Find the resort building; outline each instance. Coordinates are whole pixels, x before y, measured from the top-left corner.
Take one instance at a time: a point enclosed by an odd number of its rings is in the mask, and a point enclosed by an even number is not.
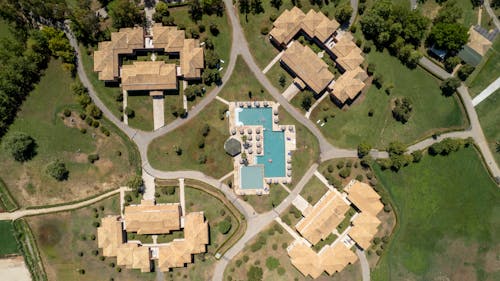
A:
[[[353,179],[344,189],[342,193],[331,187],[313,207],[304,200],[306,205],[299,208],[304,216],[294,227],[304,239],[297,239],[287,248],[292,264],[303,274],[317,279],[324,271],[331,275],[344,269],[348,265],[358,260],[354,250],[355,245],[361,249],[367,249],[375,236],[381,223],[377,216],[383,208],[379,195],[368,185]],[[352,207],[357,213],[350,217],[348,228],[342,228],[342,234],[336,229],[342,221],[346,220],[346,215]],[[315,245],[333,235],[336,240],[316,251],[310,245]]]
[[[481,62],[482,58],[491,47],[499,31],[498,29],[488,30],[478,25],[474,26],[471,26],[469,30],[469,37],[468,42],[462,49],[459,53],[458,56],[467,63],[475,67]]]
[[[303,82],[316,93],[322,92],[331,83],[335,76],[328,70],[328,65],[309,48],[303,45],[298,42],[294,42],[290,47],[286,49],[281,58],[281,63],[291,72],[296,76],[300,77]]]
[[[306,14],[296,7],[286,10],[273,22],[273,28],[270,33],[270,40],[278,49],[285,49],[280,60],[281,64],[294,78],[294,84],[299,85],[304,84],[316,94],[321,96],[326,91],[339,106],[352,102],[366,86],[364,82],[368,76],[360,66],[364,60],[361,49],[353,42],[353,37],[349,32],[338,30],[340,25],[335,20],[331,20],[322,13],[311,10]],[[298,35],[302,35],[324,50],[318,55],[309,47],[305,46],[294,40]],[[328,66],[322,57],[328,54],[335,62],[338,69],[342,74],[336,81],[333,73],[329,71]]]
[[[151,200],[142,200],[140,205],[125,206],[123,217],[117,216],[109,216],[102,219],[101,225],[97,230],[98,247],[103,249],[103,256],[108,257],[116,256],[118,265],[125,266],[126,268],[139,269],[143,272],[148,272],[152,270],[154,260],[158,260],[159,271],[167,271],[171,268],[184,266],[192,261],[192,255],[206,252],[206,246],[209,242],[208,222],[204,218],[203,212],[195,212],[181,215],[181,209],[179,203],[163,204],[156,204]],[[131,232],[139,234],[167,234],[173,231],[182,229],[184,233],[184,238],[176,239],[168,243],[158,243],[144,244],[140,241],[127,240],[126,232]]]
[[[175,27],[156,24],[152,27],[152,34],[146,35],[143,28],[125,28],[111,34],[111,41],[99,42],[98,50],[94,52],[94,71],[99,72],[99,79],[105,81],[121,81],[124,90],[146,91],[151,90],[166,90],[177,89],[177,79],[191,80],[196,79],[201,79],[201,73],[204,67],[204,53],[198,39],[185,39],[185,30],[179,30]],[[121,57],[134,55],[139,53],[151,52],[170,55],[179,58],[179,65],[162,61],[153,61],[134,62],[132,66],[122,65]],[[132,76],[132,81],[123,81],[127,79],[130,80]]]
[[[261,101],[235,102],[229,104],[229,125],[230,137],[224,146],[227,152],[233,157],[234,167],[234,186],[236,194],[268,194],[270,183],[290,183],[292,178],[292,151],[296,149],[296,136],[295,125],[279,125],[278,104],[273,102]]]

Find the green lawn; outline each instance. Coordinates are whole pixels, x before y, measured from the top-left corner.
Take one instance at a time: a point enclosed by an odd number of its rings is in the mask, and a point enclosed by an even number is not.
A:
[[[269,211],[280,204],[288,195],[288,193],[281,185],[277,184],[270,185],[270,193],[267,195],[247,195],[243,196],[244,200],[248,201],[249,204],[254,208],[256,212],[260,213],[264,213]]]
[[[150,145],[148,149],[148,159],[153,167],[162,170],[174,171],[177,170],[198,170],[216,178],[221,177],[231,171],[233,167],[232,158],[225,153],[223,146],[224,142],[229,136],[227,119],[221,120],[221,112],[228,109],[226,105],[218,101],[213,101],[195,118],[183,126],[168,134],[155,139]],[[206,123],[210,126],[210,131],[208,135],[205,139],[205,148],[199,148],[199,142],[204,139],[201,132]],[[180,147],[183,150],[181,155],[176,155],[176,147]],[[202,165],[199,160],[205,155],[207,162]]]
[[[0,257],[1,257],[12,254],[18,254],[19,252],[17,245],[17,242],[14,236],[14,229],[11,221],[0,221]]]
[[[411,70],[402,65],[397,58],[391,56],[386,52],[373,51],[366,57],[366,61],[376,64],[376,71],[383,75],[385,85],[392,83],[394,86],[392,95],[387,95],[384,90],[371,86],[366,94],[358,98],[351,107],[341,110],[327,98],[313,111],[310,118],[315,124],[318,119],[329,118],[323,127],[319,127],[322,132],[332,143],[341,147],[355,148],[361,141],[367,141],[377,148],[384,148],[390,141],[397,140],[409,144],[430,136],[435,132],[439,132],[462,129],[465,125],[466,120],[463,115],[460,103],[457,97],[443,97],[439,88],[440,81],[419,67]],[[413,107],[412,115],[406,124],[399,123],[392,117],[391,102],[398,97],[407,97],[411,99]],[[369,118],[368,113],[372,108],[375,114]],[[336,117],[331,118],[332,114]]]
[[[372,276],[373,280],[442,280],[498,280],[500,276],[498,265],[500,261],[498,250],[500,246],[500,194],[497,186],[493,183],[485,169],[477,152],[472,148],[467,148],[446,156],[425,156],[420,163],[412,164],[396,173],[389,171],[381,171],[377,165],[375,171],[380,182],[390,193],[398,219],[398,224],[392,239],[382,256],[378,266],[373,269]]]
[[[269,1],[262,1],[262,5],[264,9],[264,13],[258,14],[247,14],[249,15],[240,14],[240,23],[243,29],[251,51],[258,66],[263,70],[279,52],[270,42],[267,35],[261,34],[261,28],[266,27],[270,30],[272,29],[272,23],[270,19],[271,15],[279,16],[285,9],[291,9],[293,6],[291,0],[284,0],[279,10],[277,10],[271,6]],[[310,1],[301,1],[302,10],[307,13],[311,8],[315,10],[320,10],[322,11],[331,18],[333,18],[335,11],[335,1],[328,1],[328,5],[324,5],[320,8],[316,5],[312,5]],[[341,0],[338,4],[349,3],[345,0]]]
[[[304,188],[301,192],[300,195],[309,202],[309,204],[313,205],[317,203],[322,196],[328,191],[328,188],[315,176],[313,176],[310,181],[306,184]]]
[[[133,270],[121,268],[121,272],[117,272],[117,267],[110,267],[110,263],[116,263],[116,257],[110,257],[100,260],[103,251],[97,247],[97,239],[92,241],[92,237],[97,236],[97,230],[92,223],[108,215],[114,215],[119,214],[119,196],[115,196],[87,207],[73,211],[30,217],[27,220],[33,231],[49,280],[109,280],[113,278],[117,280],[154,280],[155,273],[142,273],[138,270]],[[84,269],[86,274],[80,275],[77,269]],[[93,250],[100,250],[97,256],[93,254]],[[100,206],[105,207],[102,211]],[[83,256],[78,255],[82,252]]]
[[[128,95],[127,101],[127,105],[130,109],[134,110],[134,117],[128,119],[129,126],[145,131],[152,131],[154,127],[153,112],[153,101],[151,96],[142,94],[144,95]]]
[[[491,48],[486,54],[483,58],[482,62],[476,67],[475,71],[471,74],[467,80],[467,84],[469,88],[469,91],[472,97],[474,97],[487,87],[487,86],[498,78],[498,71],[500,68],[500,38],[497,38]]]
[[[283,68],[278,61],[272,66],[266,74],[266,75],[269,80],[273,85],[275,87],[282,92],[289,86],[293,83],[293,77],[286,71]],[[285,77],[285,81],[284,86],[281,86],[279,78],[283,75]]]
[[[36,88],[30,94],[22,106],[15,121],[11,126],[7,135],[19,131],[27,133],[35,139],[37,144],[37,155],[30,161],[23,163],[15,162],[4,150],[0,151],[0,170],[5,172],[0,175],[20,206],[45,205],[78,200],[116,187],[125,182],[137,167],[133,159],[137,160],[134,155],[134,147],[127,139],[123,139],[117,133],[115,127],[105,120],[100,120],[101,124],[111,131],[111,136],[107,137],[98,130],[88,126],[76,113],[81,108],[74,103],[74,97],[70,89],[70,85],[73,81],[70,75],[62,69],[60,61],[52,60]],[[69,177],[67,181],[58,182],[45,174],[45,165],[56,159],[60,159],[65,162],[69,171]],[[101,159],[91,165],[87,159],[87,154],[98,153]],[[61,113],[65,108],[74,109],[73,116],[63,119]],[[87,128],[87,134],[80,133],[79,128]],[[132,154],[126,153],[130,150]]]
[[[215,255],[217,250],[237,229],[237,223],[236,217],[233,216],[228,208],[220,201],[216,198],[205,192],[195,188],[187,187],[185,188],[186,208],[186,212],[194,212],[203,211],[206,219],[209,224],[210,243],[207,247],[207,252],[211,256]],[[231,230],[226,234],[222,234],[218,229],[218,224],[224,220],[229,220],[232,225]]]
[[[493,154],[498,165],[500,165],[500,147],[497,146],[500,145],[500,128],[499,124],[500,108],[500,90],[497,90],[496,92],[490,95],[487,99],[482,102],[475,108],[477,112],[483,131],[485,135],[490,148]]]
[[[218,96],[219,96],[229,101],[237,101],[260,100],[273,100],[271,96],[267,93],[259,82],[255,77],[242,57],[238,56],[236,63],[235,68],[228,82],[224,86],[224,87]]]
[[[468,28],[472,25],[476,25],[477,23],[478,12],[478,8],[474,8],[470,0],[456,0],[457,6],[461,8],[462,12],[462,16],[458,21]],[[431,19],[435,18],[441,6],[434,0],[428,0],[423,3],[418,2],[418,8],[422,13],[422,14]],[[406,0],[395,0],[392,2],[400,2]],[[483,9],[483,17],[486,13]]]

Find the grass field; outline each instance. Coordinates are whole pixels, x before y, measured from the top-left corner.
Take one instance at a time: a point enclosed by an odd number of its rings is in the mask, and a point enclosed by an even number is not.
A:
[[[457,6],[461,8],[462,12],[462,16],[458,21],[468,28],[472,25],[476,25],[478,16],[478,8],[474,8],[470,0],[456,0]],[[421,11],[423,15],[431,19],[434,19],[438,13],[440,6],[435,0],[429,0],[422,3],[418,3],[417,8]],[[410,2],[403,0],[396,0],[392,2],[396,2]],[[483,17],[486,13],[483,9]]]
[[[115,196],[87,207],[73,211],[32,217],[28,218],[27,220],[31,227],[41,253],[42,258],[49,280],[108,280],[113,277],[116,280],[154,280],[154,273],[142,273],[137,270],[130,270],[122,268],[121,272],[117,272],[117,267],[108,266],[111,262],[116,263],[116,258],[107,258],[103,261],[99,260],[102,253],[101,248],[97,256],[91,252],[98,249],[96,240],[92,240],[92,235],[97,235],[97,229],[91,224],[95,221],[100,221],[101,218],[108,215],[115,215],[119,213],[119,197]],[[78,273],[77,269],[84,269],[86,273],[82,275]],[[83,252],[83,256],[79,256],[79,252]],[[105,207],[102,211],[100,206]],[[97,214],[98,218],[94,218]],[[84,241],[82,237],[86,237]]]
[[[270,185],[270,193],[267,195],[246,195],[242,197],[247,200],[250,205],[254,208],[256,212],[260,213],[264,213],[271,210],[284,200],[289,194],[281,185],[277,184]]]
[[[371,86],[366,94],[357,98],[352,106],[341,110],[327,98],[312,112],[310,119],[315,122],[319,119],[328,118],[324,127],[320,127],[321,131],[332,143],[341,147],[355,148],[361,141],[366,141],[378,148],[384,148],[390,141],[397,140],[409,144],[431,135],[436,132],[440,132],[455,129],[464,128],[466,120],[463,115],[460,103],[457,97],[444,97],[439,88],[440,81],[419,67],[413,70],[408,69],[399,62],[397,58],[391,56],[386,52],[373,51],[366,57],[366,61],[376,64],[376,71],[383,75],[385,85],[392,83],[394,86],[392,95],[387,95],[384,90]],[[391,102],[398,97],[407,97],[411,99],[413,107],[412,114],[408,122],[404,124],[396,121],[392,116]],[[373,117],[367,116],[370,110],[374,111]]]
[[[301,192],[300,195],[309,202],[309,204],[313,205],[317,203],[322,196],[328,191],[328,188],[315,176],[313,176],[310,181],[306,184],[304,188]]]
[[[497,38],[494,43],[490,49],[483,58],[482,62],[478,65],[473,73],[469,77],[466,82],[469,88],[469,91],[472,97],[474,97],[487,87],[487,86],[498,78],[498,69],[500,69],[500,38]]]
[[[278,10],[271,6],[269,1],[262,1],[264,12],[260,14],[247,14],[249,15],[240,14],[240,23],[243,29],[251,51],[258,66],[263,70],[273,58],[278,54],[278,50],[269,42],[268,35],[261,34],[261,28],[266,27],[270,30],[272,29],[272,22],[269,17],[272,15],[278,16],[286,9],[291,9],[293,6],[291,0],[284,0],[279,10]],[[311,8],[315,10],[321,10],[332,19],[335,12],[335,1],[329,1],[320,8],[316,5],[312,5],[310,1],[301,1],[302,9],[306,14]],[[339,4],[349,3],[346,0],[340,0]]]
[[[266,229],[261,232],[255,238],[248,242],[245,248],[240,254],[233,258],[226,268],[223,280],[248,280],[247,273],[251,266],[260,267],[263,272],[263,280],[313,280],[312,278],[303,276],[291,263],[286,249],[293,241],[293,237],[276,223],[273,223]],[[316,280],[331,280],[335,281],[346,280],[361,280],[361,271],[358,261],[355,264],[349,265],[342,271],[330,277],[324,273]],[[266,262],[269,257],[277,259],[278,263],[278,267],[274,269],[270,269],[266,266]],[[260,248],[253,245],[260,244]],[[228,279],[230,275],[233,279]]]
[[[500,108],[500,90],[498,90],[492,94],[475,108],[477,112],[483,131],[485,135],[490,148],[493,154],[498,165],[500,165],[500,147],[497,146],[500,145],[500,128],[499,124]]]
[[[229,101],[237,101],[260,100],[273,100],[271,96],[267,93],[259,82],[255,77],[241,56],[238,56],[236,63],[235,68],[229,80],[224,86],[224,87],[218,96],[219,96]]]
[[[128,119],[129,126],[145,131],[152,131],[154,126],[153,113],[153,101],[151,96],[147,95],[128,95],[127,100],[127,105],[130,109],[134,110],[134,117]]]
[[[127,152],[136,148],[127,141],[123,139],[116,133],[116,129],[105,120],[100,120],[101,124],[111,131],[111,136],[107,137],[98,130],[90,127],[74,113],[71,117],[61,119],[61,112],[66,108],[79,110],[69,86],[73,81],[68,73],[63,70],[59,61],[52,60],[40,82],[30,94],[22,106],[15,121],[11,126],[8,134],[19,131],[27,133],[35,139],[37,144],[37,155],[30,161],[23,163],[16,162],[4,151],[0,151],[0,168],[3,172],[1,176],[10,191],[21,206],[45,205],[78,200],[116,187],[127,180],[136,168],[136,163],[131,163],[132,157]],[[58,182],[45,174],[45,165],[56,159],[60,159],[65,162],[69,172],[69,180]],[[101,159],[91,165],[87,159],[87,154],[98,153]],[[80,133],[79,128],[87,128],[87,134]]]
[[[266,75],[269,80],[276,88],[282,92],[289,86],[293,83],[293,77],[286,71],[283,68],[278,61],[272,66],[266,74]],[[285,81],[284,86],[281,86],[280,82],[279,80],[282,75],[285,77]]]
[[[213,101],[195,118],[183,126],[168,134],[155,139],[149,146],[148,151],[148,158],[152,166],[158,169],[171,171],[178,170],[198,170],[216,178],[218,178],[228,173],[233,167],[232,158],[225,153],[223,146],[224,142],[229,136],[227,119],[221,120],[222,111],[227,110],[227,106],[219,101]],[[206,123],[210,126],[210,131],[208,135],[205,139],[205,148],[199,148],[199,142],[204,139],[201,132]],[[183,150],[181,155],[176,155],[176,147],[180,147]],[[200,164],[200,157],[206,156],[206,164]]]
[[[1,257],[12,254],[18,254],[19,252],[16,240],[14,236],[14,229],[11,221],[0,221],[0,257]]]
[[[372,278],[376,280],[498,280],[500,277],[498,269],[500,265],[499,251],[500,247],[500,195],[497,187],[489,177],[477,152],[472,147],[451,154],[447,157],[439,156],[435,157],[425,156],[420,163],[412,164],[396,173],[389,171],[382,171],[376,166],[375,170],[380,182],[390,193],[399,222],[392,239],[385,251],[378,266],[373,270]]]

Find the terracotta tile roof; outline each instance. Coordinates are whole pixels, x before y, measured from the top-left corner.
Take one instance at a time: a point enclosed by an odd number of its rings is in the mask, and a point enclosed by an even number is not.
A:
[[[320,276],[325,271],[331,275],[342,270],[345,266],[354,262],[357,260],[357,256],[342,243],[337,242],[334,246],[329,245],[324,247],[322,251],[318,254],[313,249],[298,241],[295,241],[288,250],[288,254],[291,259],[291,263],[305,276],[309,275],[314,279]]]
[[[281,60],[316,93],[322,92],[329,84],[333,80],[334,76],[328,69],[328,65],[320,58],[308,47],[302,45],[298,42],[294,42],[282,55]]]
[[[371,242],[375,236],[378,231],[378,227],[382,222],[375,216],[369,213],[365,212],[361,212],[352,222],[353,226],[350,230],[348,234],[354,241],[364,249],[369,248]]]
[[[161,234],[168,233],[173,230],[180,230],[180,206],[178,203],[172,204],[150,205],[147,204],[147,200],[143,200],[140,205],[134,205],[126,206],[124,211],[125,229],[129,232],[136,232],[139,234]]]
[[[298,8],[294,6],[291,10],[286,10],[277,18],[273,24],[273,28],[269,34],[280,44],[287,44],[301,29],[311,38],[315,37],[322,42],[325,42],[336,30],[341,25],[333,19],[331,20],[321,12],[317,12],[311,9],[306,15]]]
[[[362,51],[356,45],[356,48],[352,49],[346,56],[338,57],[337,56],[336,62],[346,71],[354,70],[354,69],[358,67],[363,63],[364,59],[365,58],[361,55]]]
[[[163,26],[159,23],[153,25],[152,29],[153,41],[154,48],[161,48],[165,49],[165,52],[170,53],[177,53],[181,52],[183,47],[185,43],[185,30],[179,30],[174,26]]]
[[[184,45],[180,55],[181,67],[181,71],[184,78],[188,79],[201,78],[201,72],[204,67],[204,53],[203,48],[199,47],[199,41],[195,39],[187,39],[184,41]]]
[[[348,195],[347,199],[355,205],[359,209],[363,212],[369,213],[375,216],[382,210],[384,206],[380,201],[380,196],[368,184],[354,180],[353,180],[352,184],[345,190]]]
[[[338,225],[345,217],[345,213],[349,210],[349,206],[334,192],[328,191],[313,207],[310,213],[297,223],[296,228],[299,233],[310,242],[314,244],[318,243],[321,239],[325,239]]]
[[[192,259],[192,254],[186,243],[182,240],[174,240],[174,241],[164,246],[159,247],[158,258],[158,263],[160,271],[167,271],[171,268],[178,267],[183,267],[186,263],[191,263]]]
[[[359,49],[356,44],[352,41],[352,36],[347,36],[343,35],[339,40],[331,49],[335,56],[339,57],[343,57],[346,56],[352,51],[357,48]],[[345,33],[348,34],[350,33]]]
[[[147,90],[151,91],[156,90],[164,90],[177,89],[176,65],[172,64],[167,64],[163,61],[136,61],[131,65],[125,65],[122,67],[121,76],[122,80],[121,85],[123,89],[128,91],[135,90]]]
[[[124,28],[119,30],[119,32],[113,32],[111,35],[111,41],[101,42],[98,45],[98,50],[94,52],[94,71],[99,72],[99,79],[107,81],[115,80],[119,75],[119,60],[118,55],[127,54],[132,54],[134,49],[140,49],[144,48],[144,32],[143,28]]]
[[[492,45],[492,42],[490,41],[478,32],[475,30],[473,26],[472,25],[469,31],[469,40],[467,45],[472,49],[482,56],[484,56],[488,50]]]
[[[368,77],[365,71],[359,67],[358,67],[353,70],[344,72],[335,82],[333,85],[333,89],[332,94],[336,99],[342,103],[344,103],[348,100],[353,100],[362,90],[365,86],[364,82]]]
[[[149,247],[145,247],[142,246],[133,248],[133,252],[132,253],[133,259],[132,268],[141,270],[141,272],[149,272],[151,271],[151,267],[150,254]]]
[[[101,226],[97,228],[97,235],[98,247],[103,249],[103,256],[109,257],[110,256],[116,256],[117,252],[117,248],[123,243],[122,225],[119,220],[119,216],[109,216],[102,219]]]

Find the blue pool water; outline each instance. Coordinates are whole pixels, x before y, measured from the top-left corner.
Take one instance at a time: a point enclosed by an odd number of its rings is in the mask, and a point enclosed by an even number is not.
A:
[[[263,165],[255,165],[251,166],[242,166],[241,169],[241,183],[240,185],[242,189],[262,189],[263,187],[264,171],[263,172],[264,168]]]
[[[238,121],[246,125],[262,125],[264,128],[264,139],[263,143],[264,149],[264,155],[260,156],[257,156],[257,164],[264,164],[264,177],[285,177],[286,173],[285,158],[285,141],[284,132],[280,131],[272,131],[272,127],[273,117],[272,108],[243,108],[238,114]]]
[[[267,130],[272,131],[272,108],[242,108],[240,112],[238,113],[238,117],[239,121],[246,125],[251,125],[249,126],[257,125],[261,125]]]

